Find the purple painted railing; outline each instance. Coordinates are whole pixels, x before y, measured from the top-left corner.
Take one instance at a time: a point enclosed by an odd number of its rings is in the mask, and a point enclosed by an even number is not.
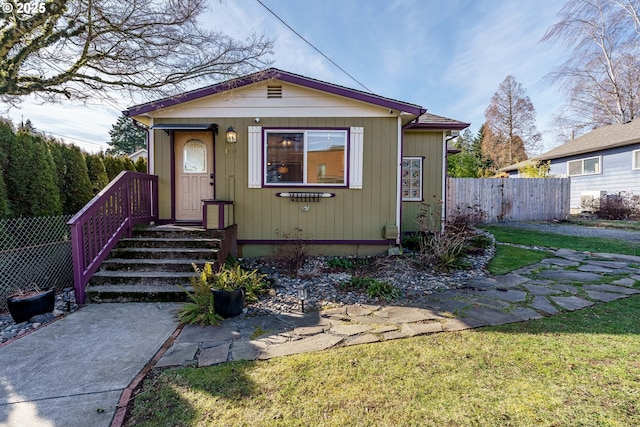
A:
[[[85,304],[85,288],[89,280],[123,235],[131,237],[134,226],[158,220],[158,176],[128,171],[123,171],[105,188],[86,205],[67,223],[71,228],[71,238],[73,257],[73,268],[75,295],[77,304]]]

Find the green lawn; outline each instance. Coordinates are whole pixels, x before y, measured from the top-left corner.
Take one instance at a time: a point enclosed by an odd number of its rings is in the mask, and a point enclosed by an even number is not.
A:
[[[572,236],[548,233],[543,233],[528,229],[498,226],[493,225],[482,228],[493,234],[498,242],[522,244],[522,245],[547,247],[554,248],[568,248],[580,251],[615,253],[640,256],[640,244],[620,240]]]
[[[640,425],[640,295],[587,309],[540,320],[457,333],[447,333],[340,349],[320,353],[292,356],[257,362],[234,362],[216,367],[171,369],[147,378],[126,426],[506,426],[623,426]]]
[[[539,320],[462,332],[438,334],[253,362],[232,362],[217,367],[169,369],[149,376],[130,407],[127,426],[577,426],[623,426],[640,425],[640,295]],[[613,242],[584,241],[566,236],[543,235],[526,230],[504,231],[496,231],[497,240],[530,245],[540,245],[589,250],[584,247],[618,248]],[[494,268],[502,273],[538,261],[543,252],[498,245]]]

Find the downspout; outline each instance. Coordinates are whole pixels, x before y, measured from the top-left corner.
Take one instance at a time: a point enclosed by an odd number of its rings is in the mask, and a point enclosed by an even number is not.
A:
[[[444,230],[446,222],[447,202],[447,180],[448,158],[447,159],[448,151],[448,142],[458,137],[456,136],[451,136],[447,137],[447,131],[443,131],[443,154],[442,191],[442,202],[441,225],[441,230]]]
[[[396,244],[401,245],[402,233],[402,163],[404,155],[404,132],[405,128],[415,123],[418,117],[425,113],[427,109],[421,109],[418,116],[403,126],[402,123],[402,113],[398,117],[398,137],[399,145],[398,149],[397,176],[397,206],[396,211],[398,231],[398,235],[396,239]]]
[[[396,209],[396,223],[398,227],[398,234],[396,238],[396,244],[401,246],[402,226],[402,164],[404,144],[404,128],[402,124],[401,114],[397,116],[398,125],[398,148],[397,157],[398,155],[397,164],[397,186],[396,190],[397,194]]]
[[[147,173],[153,176],[154,170],[153,154],[153,132],[150,130],[153,125],[153,118],[150,118],[150,124],[148,127],[132,118],[134,126],[144,130],[146,132],[147,152],[147,164],[148,168]]]

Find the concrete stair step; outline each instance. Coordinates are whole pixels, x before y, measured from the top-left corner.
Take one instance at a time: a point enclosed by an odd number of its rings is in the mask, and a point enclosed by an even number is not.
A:
[[[132,248],[136,247],[141,248],[205,248],[221,248],[221,239],[205,238],[200,237],[196,238],[180,237],[182,238],[150,237],[136,237],[134,238],[121,238],[118,244],[118,248]]]
[[[134,237],[151,238],[183,238],[187,237],[196,238],[222,238],[223,234],[222,232],[215,230],[206,230],[200,227],[181,226],[173,225],[168,225],[166,226],[156,226],[140,228],[134,230]]]
[[[96,303],[123,302],[180,302],[187,301],[188,298],[183,289],[177,286],[161,285],[99,285],[86,287],[86,294],[89,301]],[[191,286],[185,286],[185,290],[192,291]]]
[[[189,285],[191,277],[197,277],[197,273],[193,272],[142,271],[98,271],[92,277],[89,284],[93,286],[106,285],[133,285],[156,286],[177,286],[175,285],[185,286]]]
[[[175,272],[194,272],[192,264],[196,264],[199,268],[203,268],[207,261],[199,259],[141,259],[109,258],[102,263],[101,267],[101,271],[127,271],[150,272],[156,271]],[[215,260],[210,262],[215,264]],[[214,269],[217,267],[214,264]]]
[[[208,248],[170,248],[166,247],[162,248],[124,248],[116,247],[111,253],[111,257],[115,258],[138,259],[188,259],[207,260],[213,262],[217,260],[218,249]]]

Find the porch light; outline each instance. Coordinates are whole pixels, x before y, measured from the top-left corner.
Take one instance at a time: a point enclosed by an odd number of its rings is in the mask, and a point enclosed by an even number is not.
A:
[[[300,300],[301,306],[301,312],[304,313],[304,302],[308,297],[308,291],[306,287],[302,286],[298,288],[298,299]]]
[[[226,139],[227,143],[236,143],[237,141],[237,133],[235,129],[231,126],[227,129],[226,135]]]

